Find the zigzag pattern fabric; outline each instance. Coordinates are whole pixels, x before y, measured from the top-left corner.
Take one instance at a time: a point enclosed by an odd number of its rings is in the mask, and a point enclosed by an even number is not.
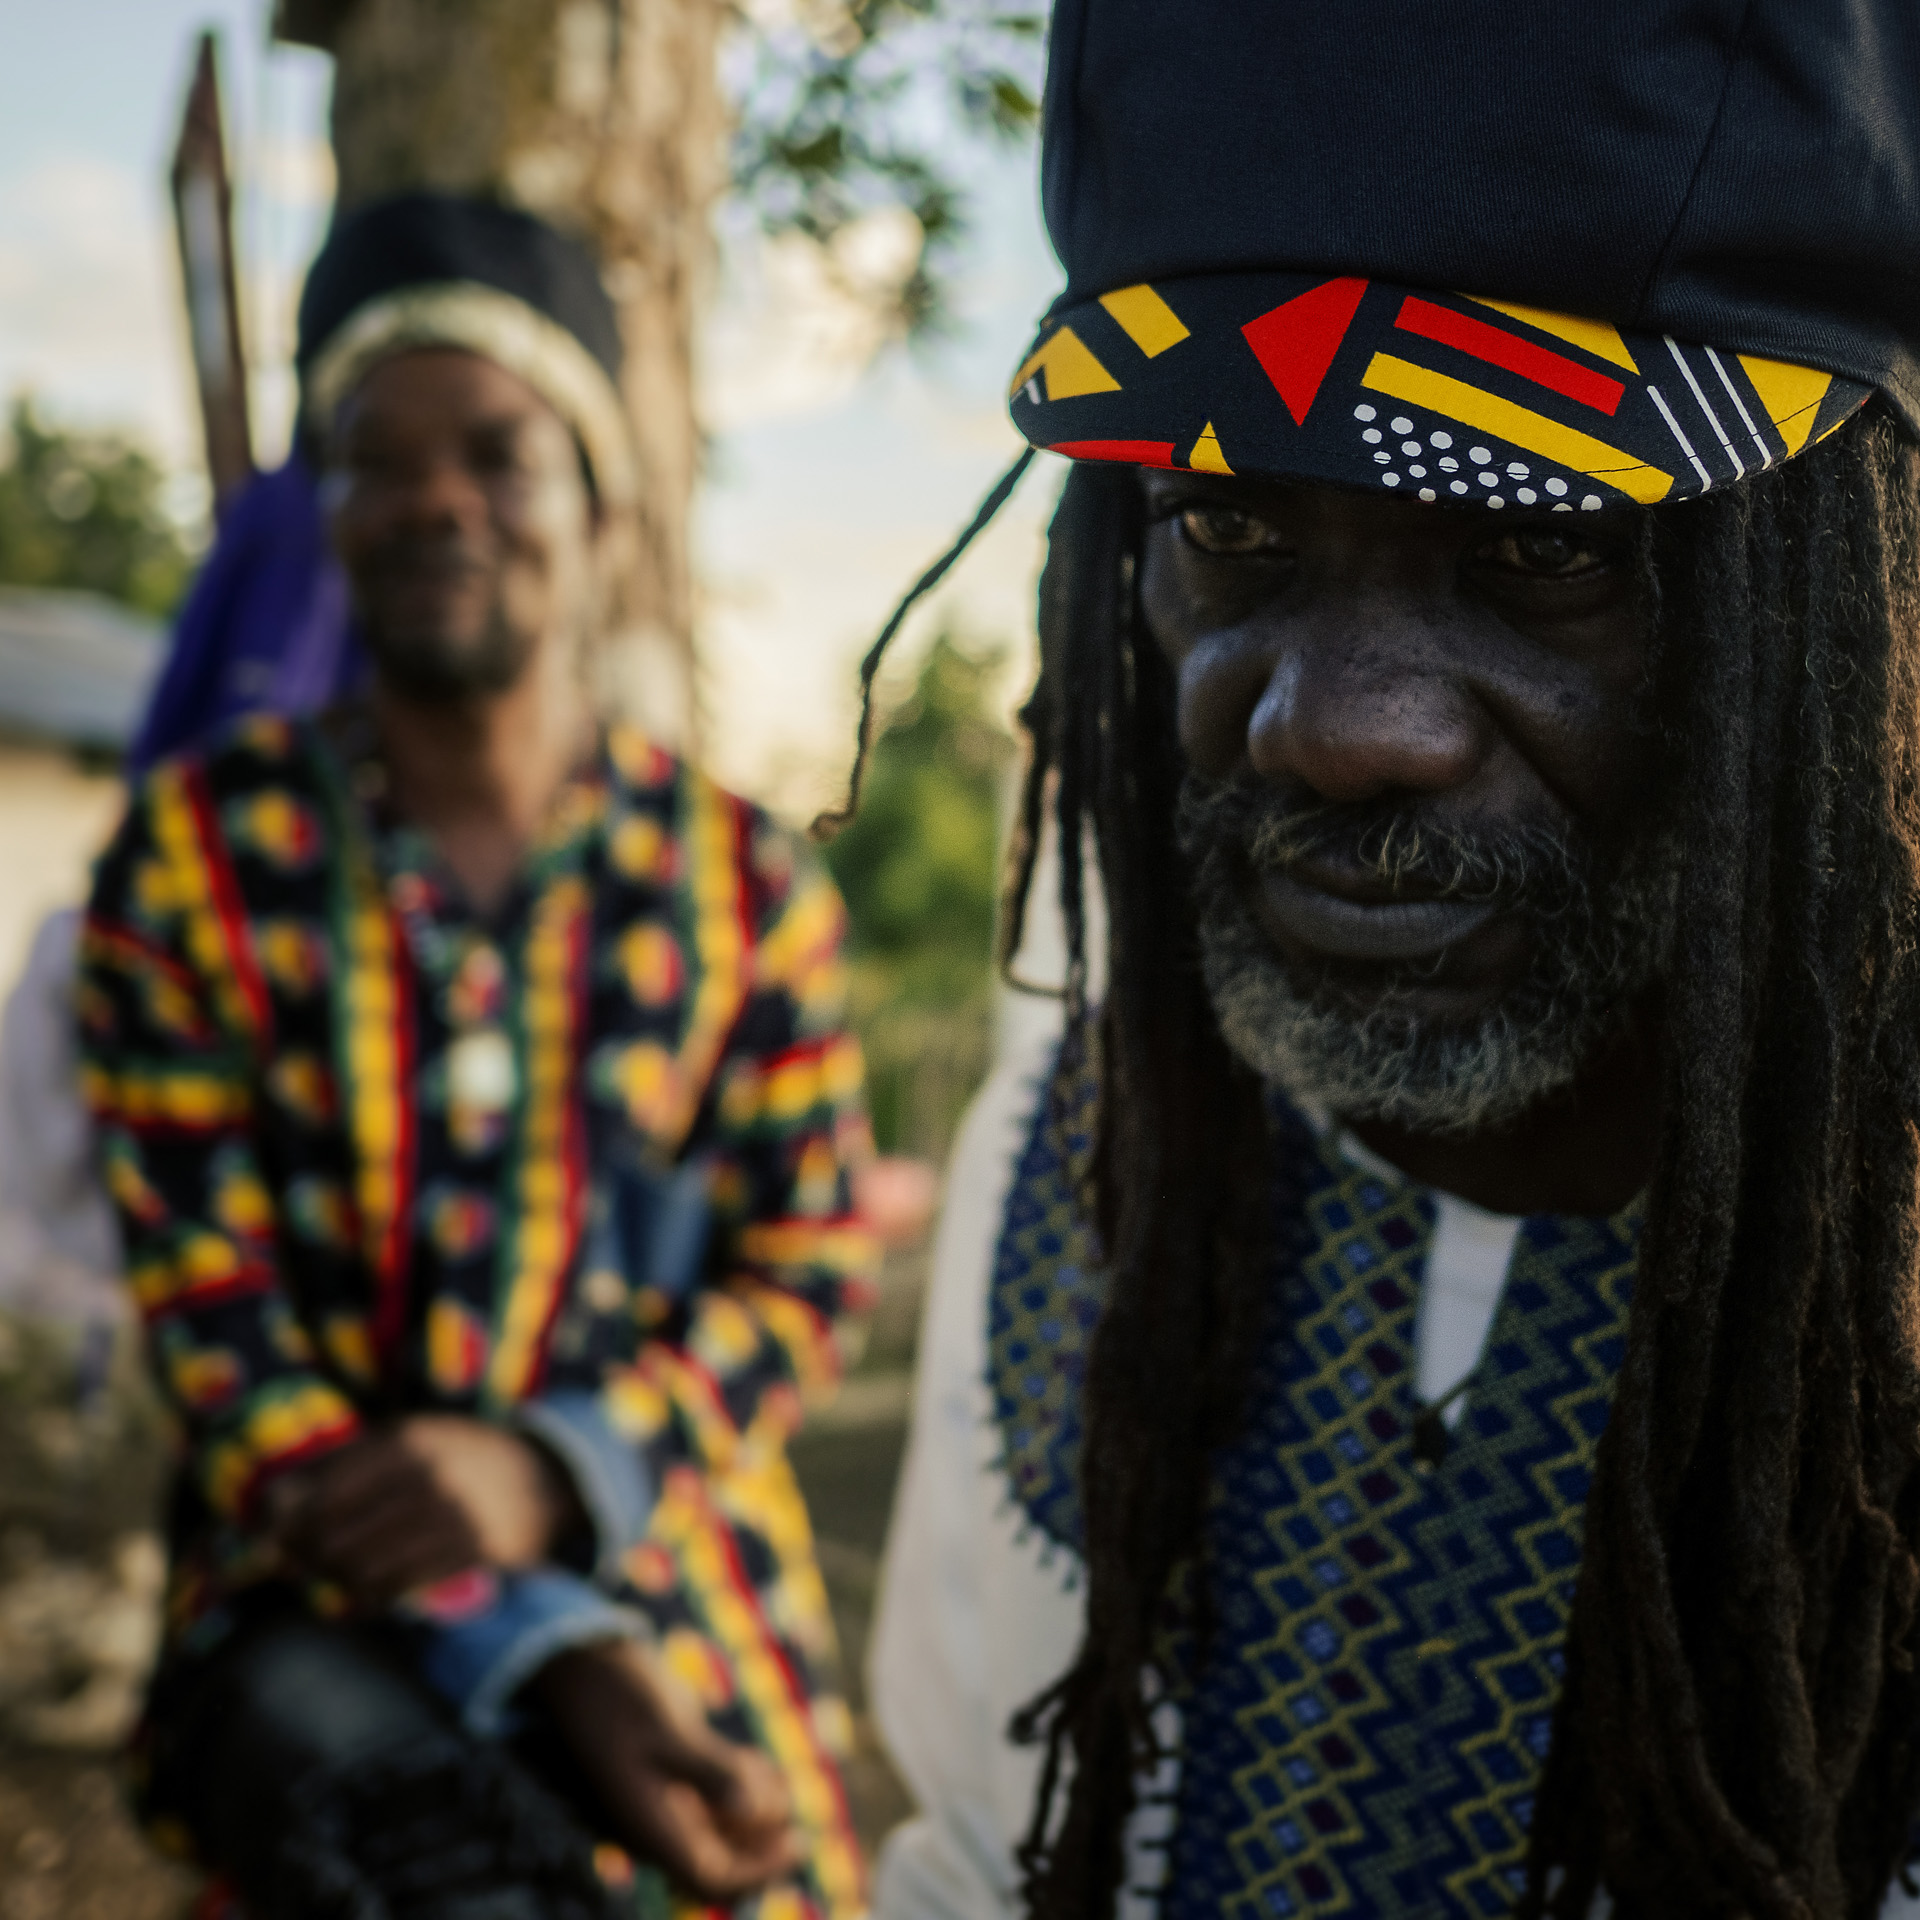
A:
[[[1077,459],[1386,489],[1430,503],[1569,512],[1695,496],[1780,464],[1821,439],[1867,400],[1869,388],[1816,370],[1509,302],[1409,289],[1356,276],[1262,273],[1205,275],[1126,287],[1049,316],[1012,382],[1012,421],[1033,445]]]
[[[1081,1402],[1087,1357],[1106,1295],[1097,1244],[1076,1203],[1077,1171],[1089,1163],[1095,1084],[1090,1076],[1072,1076],[1062,1085],[1059,1074],[1041,1093],[1040,1109],[1005,1203],[988,1307],[989,1370],[1002,1446],[1002,1466],[1021,1509],[1049,1542],[1079,1553],[1084,1538],[1079,1469],[1084,1436]]]
[[[1352,1914],[1404,1920],[1507,1913],[1521,1882],[1532,1799],[1549,1742],[1581,1547],[1584,1504],[1621,1357],[1638,1243],[1638,1207],[1609,1220],[1538,1217],[1524,1223],[1479,1371],[1445,1459],[1431,1472],[1413,1458],[1415,1318],[1436,1215],[1430,1194],[1347,1164],[1276,1103],[1280,1193],[1288,1229],[1277,1315],[1256,1367],[1248,1430],[1217,1470],[1210,1527],[1216,1634],[1207,1657],[1170,1647],[1184,1732],[1165,1918]],[[1056,1542],[1078,1545],[1079,1392],[1087,1333],[1091,1240],[1071,1221],[1076,1137],[1087,1131],[1086,1091],[1050,1111],[1044,1101],[1016,1179],[994,1279],[990,1325],[993,1383],[1012,1489],[1034,1524]]]

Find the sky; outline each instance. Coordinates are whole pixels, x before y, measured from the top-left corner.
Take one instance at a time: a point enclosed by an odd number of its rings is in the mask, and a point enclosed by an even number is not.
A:
[[[868,360],[789,255],[736,255],[701,339],[703,407],[714,449],[699,503],[696,548],[707,756],[723,780],[798,815],[829,798],[851,735],[854,664],[906,585],[942,550],[1019,448],[1003,409],[1006,377],[1060,279],[1038,219],[1034,155],[977,149],[962,158],[975,226],[959,271],[953,336],[932,349],[887,348]],[[220,31],[230,150],[243,186],[237,217],[258,453],[270,462],[284,450],[292,403],[291,326],[301,273],[324,229],[332,186],[324,133],[330,64],[323,55],[268,45],[266,0],[63,0],[55,7],[0,0],[0,397],[31,390],[46,417],[68,425],[125,429],[151,445],[169,467],[177,512],[197,517],[206,499],[164,176],[200,28]],[[1012,505],[906,633],[901,672],[942,624],[1009,651],[1005,696],[1012,705],[1032,661],[1032,607],[1047,511],[1060,477],[1043,457]]]

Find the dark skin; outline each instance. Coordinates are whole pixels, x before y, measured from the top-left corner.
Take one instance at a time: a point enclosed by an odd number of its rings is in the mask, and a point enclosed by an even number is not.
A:
[[[1459,509],[1355,491],[1150,471],[1142,476],[1151,518],[1140,589],[1146,624],[1177,674],[1180,742],[1192,766],[1214,779],[1248,771],[1295,803],[1393,801],[1435,821],[1486,827],[1574,823],[1605,841],[1620,834],[1657,773],[1653,743],[1635,718],[1651,637],[1626,533],[1606,516]],[[1575,1083],[1508,1124],[1462,1137],[1427,1135],[1368,1119],[1353,1124],[1360,1139],[1411,1177],[1499,1212],[1608,1213],[1627,1203],[1650,1179],[1659,1125],[1658,1010],[1639,1007],[1620,1042],[1592,1060]],[[1463,1020],[1488,1010],[1525,970],[1529,933],[1513,916],[1474,914],[1395,891],[1321,857],[1268,884],[1249,878],[1255,917],[1282,956],[1313,967],[1359,1010],[1378,997],[1397,960],[1426,1014]]]
[[[375,659],[374,716],[395,806],[428,834],[482,916],[503,902],[565,782],[593,741],[593,718],[581,671],[582,647],[601,621],[621,530],[595,507],[571,433],[533,389],[497,365],[469,353],[422,350],[379,363],[344,405],[328,451],[326,490],[332,535]],[[585,1521],[567,1475],[539,1448],[506,1428],[448,1414],[402,1417],[270,1488],[267,1524],[292,1562],[336,1584],[369,1613],[479,1565],[517,1571],[547,1563]],[[561,1653],[529,1685],[598,1793],[620,1839],[705,1903],[731,1904],[793,1867],[802,1855],[782,1777],[766,1755],[722,1741],[648,1646],[616,1640]]]
[[[558,789],[589,747],[594,722],[582,672],[582,647],[601,620],[622,531],[596,510],[571,433],[530,385],[476,354],[435,350],[403,354],[377,364],[342,407],[331,445],[325,482],[330,531],[377,663],[372,705],[398,808],[426,830],[482,915],[497,909],[522,864]],[[400,669],[423,660],[444,669],[436,686]]]

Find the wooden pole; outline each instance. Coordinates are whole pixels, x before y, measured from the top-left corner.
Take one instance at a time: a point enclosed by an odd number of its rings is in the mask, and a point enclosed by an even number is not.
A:
[[[218,77],[216,35],[209,30],[202,34],[172,167],[171,182],[191,348],[202,413],[208,469],[217,509],[224,507],[255,472],[232,227],[232,194],[226,152]]]

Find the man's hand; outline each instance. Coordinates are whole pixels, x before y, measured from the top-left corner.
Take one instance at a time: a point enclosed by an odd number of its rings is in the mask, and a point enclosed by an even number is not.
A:
[[[774,1763],[756,1750],[735,1746],[711,1732],[692,1697],[664,1670],[654,1650],[634,1642],[616,1641],[569,1650],[549,1662],[532,1680],[528,1693],[551,1717],[569,1750],[597,1791],[622,1843],[707,1904],[730,1905],[800,1864],[805,1850],[791,1823],[789,1795]]]
[[[359,1605],[382,1609],[406,1594],[482,1565],[509,1571],[539,1565],[578,1513],[563,1475],[535,1445],[504,1429],[454,1416],[420,1414],[358,1441],[307,1472],[289,1475],[270,1490],[267,1524],[284,1551],[305,1568],[339,1585]]]

